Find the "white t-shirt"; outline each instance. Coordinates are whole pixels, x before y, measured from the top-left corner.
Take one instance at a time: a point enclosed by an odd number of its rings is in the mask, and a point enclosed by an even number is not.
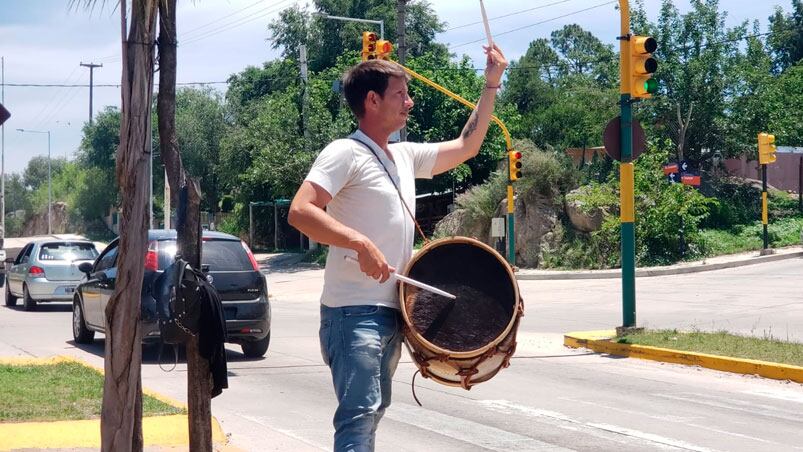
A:
[[[413,221],[401,202],[397,191],[377,158],[381,160],[400,189],[410,210],[415,214],[415,178],[431,178],[438,150],[437,144],[429,144],[402,142],[388,145],[393,160],[365,134],[358,130],[352,136],[371,146],[377,156],[362,144],[352,139],[340,139],[331,143],[321,151],[306,178],[328,192],[333,197],[326,209],[328,214],[341,223],[367,236],[381,251],[390,265],[403,272],[411,256],[415,230]],[[343,259],[345,255],[356,257],[354,250],[330,246],[326,264],[321,304],[331,307],[362,305],[376,305],[399,308],[397,287],[393,278],[381,284],[361,271],[357,262]]]

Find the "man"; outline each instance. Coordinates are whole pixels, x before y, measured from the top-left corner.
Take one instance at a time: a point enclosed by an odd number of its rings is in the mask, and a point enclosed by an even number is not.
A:
[[[477,154],[487,131],[495,99],[507,62],[498,47],[486,48],[486,84],[477,106],[470,116],[460,136],[453,140],[434,144],[406,143],[388,144],[388,136],[405,125],[413,103],[407,88],[408,76],[398,64],[383,60],[370,60],[357,65],[344,74],[343,87],[346,100],[358,120],[359,129],[347,139],[335,140],[322,151],[292,201],[287,221],[313,240],[330,245],[326,266],[321,304],[321,324],[319,333],[323,358],[331,370],[338,405],[333,422],[336,428],[334,451],[373,451],[377,424],[391,401],[391,383],[401,352],[401,315],[396,286],[387,282],[393,272],[403,270],[411,257],[415,228],[411,216],[415,209],[415,177],[429,178],[453,168]]]

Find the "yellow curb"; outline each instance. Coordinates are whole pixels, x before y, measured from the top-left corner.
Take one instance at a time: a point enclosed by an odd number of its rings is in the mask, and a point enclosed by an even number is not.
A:
[[[564,345],[573,348],[587,348],[599,353],[687,365],[692,365],[727,372],[758,375],[767,378],[803,383],[803,367],[749,359],[733,358],[694,352],[683,351],[647,346],[615,343],[609,340],[617,335],[614,330],[573,332],[564,334]]]
[[[85,448],[99,448],[101,444],[100,439],[100,419],[46,422],[0,423],[0,451],[19,449],[34,449],[78,447]],[[145,446],[160,446],[187,445],[189,441],[188,420],[187,414],[143,417],[143,440]],[[49,365],[65,362],[74,362],[93,369],[103,374],[103,370],[80,359],[69,356],[60,355],[46,358],[0,358],[0,365]],[[212,438],[214,443],[221,445],[227,443],[226,435],[216,418],[212,417]],[[177,408],[186,409],[186,405],[171,398],[143,388],[143,393]]]

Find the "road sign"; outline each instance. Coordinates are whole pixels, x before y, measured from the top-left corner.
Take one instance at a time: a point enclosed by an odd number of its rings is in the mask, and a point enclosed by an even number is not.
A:
[[[679,164],[680,172],[683,173],[688,171],[689,169],[689,165],[688,161],[684,160],[682,160]]]
[[[620,139],[621,117],[617,116],[608,123],[603,134],[603,141],[606,154],[616,161],[621,161],[621,143]],[[635,160],[646,148],[646,137],[643,129],[638,121],[632,120],[632,156],[631,160]]]
[[[6,120],[10,118],[11,114],[10,113],[1,103],[0,105],[0,125],[2,125]]]
[[[679,174],[675,172],[667,174],[668,181],[671,183],[677,183],[679,178]]]
[[[701,178],[699,174],[681,174],[681,182],[685,185],[689,185],[699,187],[701,183]]]
[[[505,237],[505,217],[496,217],[492,218],[491,233],[491,237]]]
[[[679,165],[676,163],[668,163],[663,166],[663,169],[664,175],[668,175],[679,172]]]

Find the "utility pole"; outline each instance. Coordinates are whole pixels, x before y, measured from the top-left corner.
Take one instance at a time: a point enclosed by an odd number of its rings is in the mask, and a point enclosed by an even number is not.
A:
[[[406,65],[406,4],[407,0],[397,0],[396,4],[397,8],[397,37],[398,57],[400,65]],[[407,131],[405,125],[400,131],[400,141],[405,142],[407,139]]]
[[[88,67],[90,70],[90,75],[89,108],[89,124],[92,125],[93,117],[93,74],[94,68],[102,67],[102,64],[97,64],[91,63],[85,64],[81,62],[79,66]]]
[[[5,223],[5,171],[4,164],[5,160],[4,145],[4,137],[5,127],[4,124],[0,127],[0,147],[0,218],[0,248],[4,248],[4,241],[6,232]],[[0,104],[4,104],[4,57],[0,57]],[[4,263],[0,263],[0,266],[4,266]]]
[[[300,59],[300,70],[303,87],[302,98],[302,122],[303,134],[305,138],[309,138],[308,125],[308,113],[307,109],[308,101],[308,77],[307,54],[307,48],[305,44],[301,44],[299,49]]]

